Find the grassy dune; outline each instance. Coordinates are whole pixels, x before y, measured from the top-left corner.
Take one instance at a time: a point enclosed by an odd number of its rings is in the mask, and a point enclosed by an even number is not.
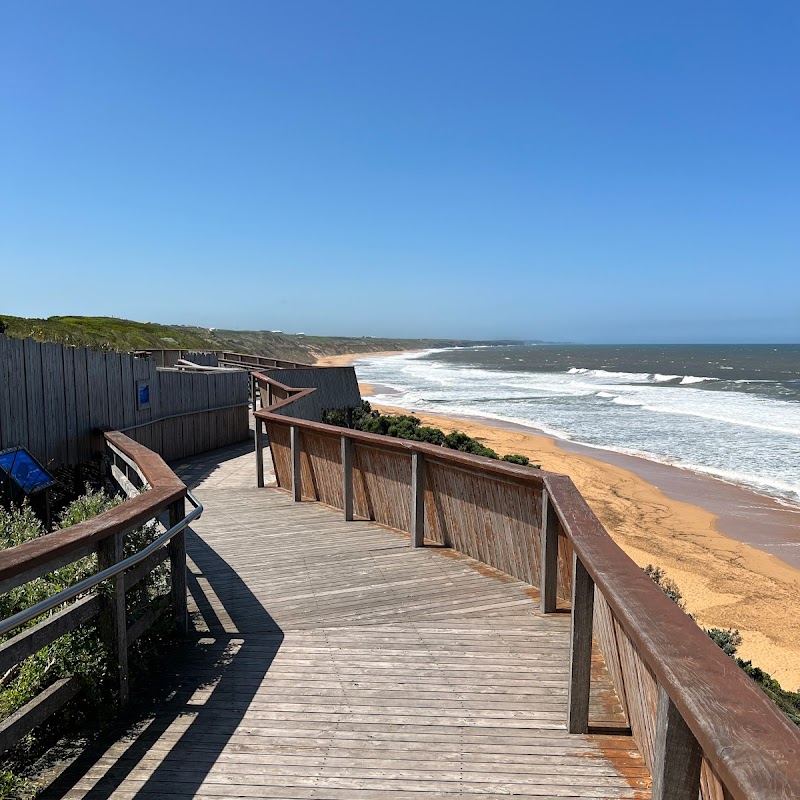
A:
[[[80,346],[88,346],[120,351],[165,348],[229,350],[303,362],[312,363],[320,356],[362,352],[373,352],[488,343],[451,339],[401,339],[305,336],[264,331],[241,331],[170,325],[128,320],[112,317],[59,316],[40,319],[0,315],[0,321],[6,328],[6,335],[19,338],[32,337],[37,340]]]

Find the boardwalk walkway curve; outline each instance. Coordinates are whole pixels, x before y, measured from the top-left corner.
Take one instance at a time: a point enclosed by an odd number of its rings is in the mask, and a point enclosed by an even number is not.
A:
[[[436,798],[649,798],[650,775],[629,733],[620,724],[620,711],[602,662],[593,664],[593,732],[570,736],[565,728],[569,647],[569,614],[539,614],[538,592],[528,585],[446,548],[409,549],[409,537],[368,522],[347,522],[322,504],[294,503],[285,491],[253,488],[254,458],[249,447],[230,447],[177,463],[176,470],[204,504],[205,513],[188,536],[190,606],[195,632],[174,665],[180,687],[148,723],[97,749],[58,780],[47,796],[73,798],[145,798],[234,797],[404,800]]]

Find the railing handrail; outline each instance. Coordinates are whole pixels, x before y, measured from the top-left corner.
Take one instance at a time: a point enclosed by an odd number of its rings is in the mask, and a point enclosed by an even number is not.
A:
[[[120,532],[134,528],[154,518],[160,509],[186,496],[188,491],[184,483],[172,472],[160,456],[118,431],[110,431],[103,434],[106,440],[136,462],[150,486],[150,490],[115,507],[89,520],[0,551],[0,583],[4,583],[37,568],[110,537]]]
[[[541,470],[446,448],[433,444],[408,440],[335,426],[304,419],[289,417],[274,413],[277,409],[285,407],[315,390],[298,389],[277,384],[280,388],[287,389],[297,394],[277,402],[268,408],[255,411],[256,418],[263,420],[295,425],[299,428],[334,437],[345,435],[352,440],[377,449],[392,450],[406,452],[410,457],[413,452],[420,452],[430,459],[476,471],[488,472],[539,488],[544,485],[544,477],[547,473]],[[275,385],[277,382],[262,375],[254,374],[259,378]]]
[[[318,365],[302,363],[270,356],[260,356],[253,354],[248,354],[231,351],[217,351],[218,360],[244,364],[248,366],[257,366],[269,369],[319,369],[323,368]],[[240,359],[264,359],[291,365],[291,367],[270,366],[265,364],[251,363],[240,361],[238,362],[228,357],[234,356]]]
[[[79,582],[12,616],[0,621],[0,637],[5,634],[54,608],[75,598],[97,585],[139,564],[183,530],[203,513],[203,506],[196,498],[191,491],[187,489],[186,496],[194,507],[192,511],[185,515],[178,523],[167,530],[140,551],[105,569],[90,576]]]
[[[560,521],[578,556],[614,613],[676,706],[714,768],[734,797],[760,798],[764,782],[754,782],[779,765],[790,769],[788,787],[800,787],[800,732],[750,678],[669,598],[652,581],[612,539],[569,477],[561,475],[546,475],[545,484]]]
[[[470,467],[474,471],[507,477],[545,488],[563,529],[577,555],[625,631],[678,710],[711,765],[735,800],[764,797],[766,776],[774,797],[789,800],[800,785],[800,732],[750,678],[681,609],[660,590],[610,536],[569,477],[421,443],[285,416],[273,412],[301,398],[300,389],[278,385],[297,394],[255,412],[256,421],[276,423],[328,436],[347,439],[369,447],[422,454],[441,463]],[[256,372],[253,377],[276,385],[275,381]]]

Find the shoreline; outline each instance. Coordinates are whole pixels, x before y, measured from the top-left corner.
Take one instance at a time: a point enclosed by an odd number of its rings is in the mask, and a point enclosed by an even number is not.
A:
[[[640,567],[650,563],[662,567],[682,590],[687,609],[703,627],[738,628],[744,639],[738,655],[772,674],[786,689],[795,690],[800,686],[800,645],[786,621],[800,618],[800,512],[743,487],[674,466],[560,439],[528,426],[483,418],[441,414],[392,406],[388,400],[376,406],[390,413],[412,413],[426,423],[449,431],[459,428],[502,454],[521,453],[548,470],[569,475],[613,538]],[[359,384],[364,398],[389,388]],[[349,363],[378,353],[361,353],[349,355]]]
[[[318,357],[313,366],[351,366],[355,360],[362,358],[373,357],[384,357],[409,353],[424,352],[424,349],[413,349],[409,350],[383,351],[342,354],[324,356]]]

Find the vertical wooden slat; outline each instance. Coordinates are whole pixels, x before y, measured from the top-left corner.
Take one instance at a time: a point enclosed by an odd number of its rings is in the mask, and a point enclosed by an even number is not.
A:
[[[121,383],[122,417],[122,426],[127,427],[135,424],[136,387],[134,377],[134,367],[133,363],[135,359],[129,355],[122,355],[120,359]]]
[[[118,681],[119,701],[121,706],[127,705],[129,697],[129,684],[127,642],[127,625],[124,580],[123,574],[109,580],[110,592],[103,595],[103,608],[100,625],[111,654],[116,660],[118,671]],[[120,532],[101,541],[98,546],[98,572],[121,562],[123,555],[123,540],[124,534]]]
[[[73,347],[62,347],[61,352],[63,372],[65,407],[65,457],[68,464],[78,464],[77,420],[76,403],[75,351]]]
[[[18,345],[16,340],[9,340],[4,335],[0,335],[0,449],[16,446],[23,443],[18,430],[19,419],[15,419],[18,403],[17,394],[24,385],[17,355]]]
[[[344,434],[341,438],[341,453],[342,487],[343,505],[344,519],[347,521],[353,521],[353,470],[352,447],[352,440]]]
[[[425,487],[425,464],[424,455],[419,452],[412,453],[411,498],[411,516],[410,523],[411,547],[424,547],[424,509]]]
[[[89,389],[90,423],[91,428],[100,428],[105,430],[109,428],[108,398],[105,353],[90,350],[86,352],[87,360],[87,373]]]
[[[186,553],[185,530],[174,535],[168,545],[171,579],[171,603],[173,611],[175,628],[178,634],[183,636],[187,634],[188,628]],[[185,500],[182,498],[169,505],[169,526],[172,527],[178,524],[185,516]]]
[[[79,462],[86,462],[91,457],[91,429],[92,431],[87,358],[88,349],[84,348],[76,348],[73,355],[75,376],[75,398],[77,441],[77,457]]]
[[[656,730],[655,761],[652,772],[653,784],[652,800],[696,800],[700,789],[702,750],[664,688],[659,686]]]
[[[302,437],[300,429],[293,424],[290,429],[291,465],[292,463],[292,481],[293,497],[295,502],[301,502],[302,498],[301,463],[301,459]]]
[[[114,352],[106,352],[105,357],[106,383],[109,409],[108,424],[111,429],[118,429],[124,426],[124,404],[121,383],[121,356]]]
[[[568,729],[570,733],[586,733],[588,729],[588,715],[591,672],[592,638],[594,598],[594,583],[577,555],[573,553],[573,586],[571,627],[570,672],[568,707]]]
[[[25,401],[27,409],[27,446],[34,456],[46,465],[47,459],[44,418],[43,382],[40,344],[31,339],[25,339],[23,343],[25,374]]]
[[[263,452],[263,419],[255,418],[255,446],[256,466],[257,488],[263,488],[265,484],[264,477]]]
[[[66,403],[63,367],[62,346],[50,343],[39,344],[41,354],[42,374],[42,390],[43,412],[42,422],[45,439],[46,464],[52,468],[66,462]]]
[[[543,487],[542,492],[541,552],[540,563],[541,567],[540,586],[541,609],[543,613],[552,613],[556,611],[557,603],[558,575],[558,522],[554,508],[550,500],[547,489]]]
[[[9,401],[12,411],[10,422],[10,433],[8,437],[9,444],[6,446],[28,445],[28,411],[26,398],[25,377],[24,340],[10,340],[8,344],[9,362],[10,371],[8,388],[9,392]]]

